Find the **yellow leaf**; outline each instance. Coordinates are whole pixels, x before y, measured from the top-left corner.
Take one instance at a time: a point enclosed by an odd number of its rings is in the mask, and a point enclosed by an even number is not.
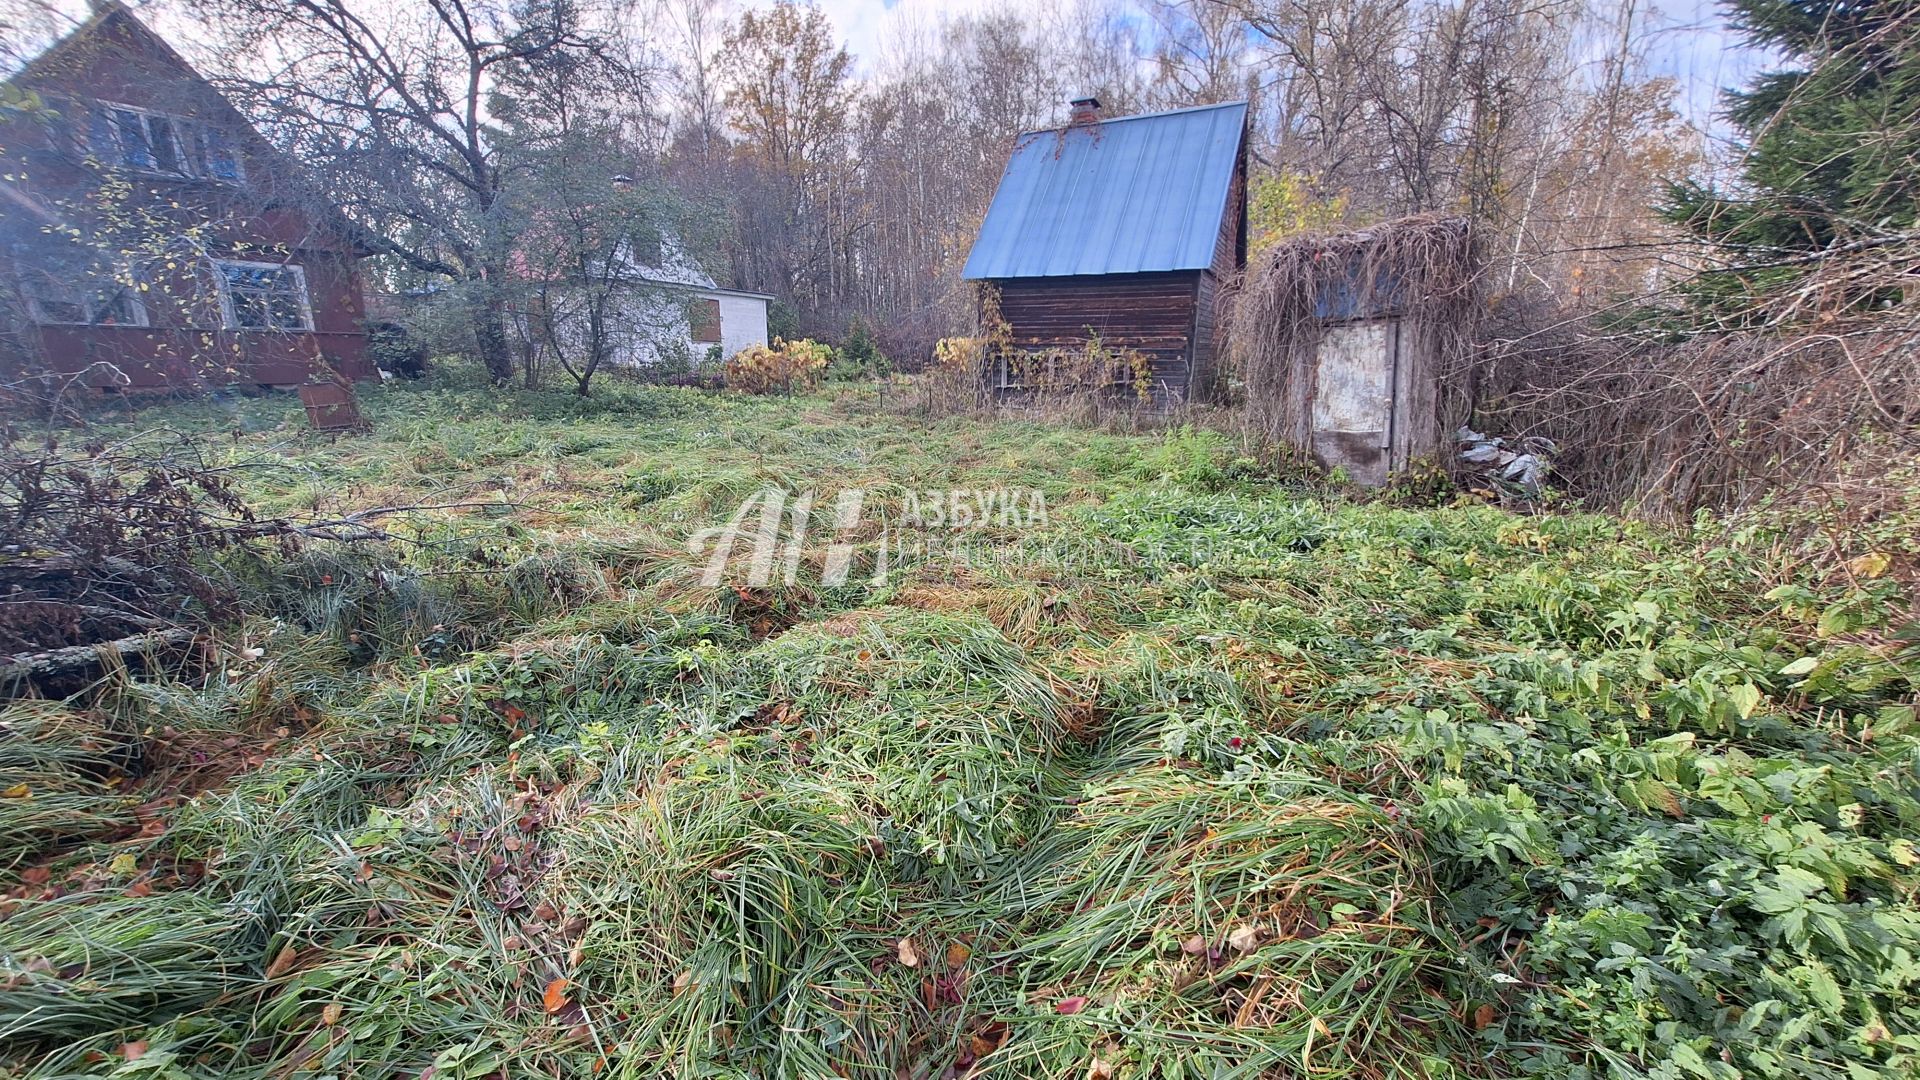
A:
[[[116,875],[128,875],[137,871],[138,867],[137,859],[130,853],[123,853],[114,857],[110,862],[108,868],[110,872]]]
[[[31,789],[27,783],[21,782],[0,791],[0,797],[12,799],[22,799],[31,797]]]
[[[1881,552],[1871,552],[1854,558],[1847,563],[1847,568],[1853,576],[1865,579],[1873,579],[1884,575],[1892,565],[1890,556]]]

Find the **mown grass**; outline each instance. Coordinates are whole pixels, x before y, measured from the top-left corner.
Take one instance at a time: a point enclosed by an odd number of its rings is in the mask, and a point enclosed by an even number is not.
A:
[[[1871,541],[1890,558],[1846,567],[1761,518],[1666,528],[1594,515],[1524,517],[1469,503],[1426,510],[1347,502],[1270,472],[1259,457],[1210,432],[1103,433],[1008,420],[923,420],[871,387],[787,402],[617,386],[598,399],[487,391],[456,380],[369,392],[374,434],[332,442],[301,431],[287,398],[253,398],[146,412],[240,469],[264,512],[340,514],[375,506],[441,506],[390,516],[395,542],[227,564],[253,613],[178,677],[116,674],[69,706],[17,703],[0,718],[0,828],[12,890],[0,907],[0,1075],[241,1076],[1105,1077],[1906,1076],[1920,1063],[1920,793],[1908,603],[1896,583],[1914,553],[1897,522]],[[793,585],[702,587],[688,538],[767,485],[822,493],[860,486],[885,510],[946,488],[1042,490],[1046,523],[980,529],[974,562],[913,554],[880,583],[822,584],[825,538],[810,543]]]

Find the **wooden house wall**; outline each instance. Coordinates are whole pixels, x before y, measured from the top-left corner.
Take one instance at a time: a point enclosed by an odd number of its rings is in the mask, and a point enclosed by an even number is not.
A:
[[[1108,347],[1136,350],[1149,355],[1156,400],[1186,397],[1190,384],[1193,340],[1201,271],[1015,279],[998,282],[1001,315],[1010,328],[1014,347],[1029,351],[1081,347],[1093,333]]]
[[[1226,289],[1236,282],[1246,263],[1247,168],[1244,145],[1230,183],[1225,212],[1216,240],[1213,263],[1197,280],[1193,355],[1190,398],[1203,401],[1214,394],[1218,377],[1218,359],[1224,349]]]
[[[288,263],[304,269],[313,324],[311,332],[243,330],[225,327],[209,268],[183,259],[170,274],[160,270],[141,297],[150,326],[20,325],[34,368],[58,375],[84,374],[84,385],[160,388],[222,383],[303,384],[323,366],[352,379],[372,378],[377,372],[368,352],[362,287],[356,248],[323,207],[305,198],[289,166],[216,91],[127,15],[115,15],[60,45],[31,65],[16,81],[40,94],[59,117],[51,124],[20,117],[0,126],[0,166],[18,190],[46,205],[56,217],[83,212],[98,173],[86,164],[87,113],[97,101],[135,105],[217,127],[235,141],[245,180],[240,184],[143,172],[130,173],[131,190],[115,209],[129,218],[175,224],[183,235],[197,231],[197,241],[212,257]],[[34,244],[0,259],[0,275],[14,259],[32,263]]]

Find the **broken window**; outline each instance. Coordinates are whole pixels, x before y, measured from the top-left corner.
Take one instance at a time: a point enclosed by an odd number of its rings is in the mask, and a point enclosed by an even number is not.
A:
[[[225,325],[231,329],[302,331],[311,329],[310,301],[303,269],[296,265],[222,260],[215,263],[222,299]]]
[[[144,327],[148,324],[145,308],[132,284],[118,280],[89,280],[82,278],[64,281],[36,277],[23,283],[30,312],[35,321],[43,324]]]

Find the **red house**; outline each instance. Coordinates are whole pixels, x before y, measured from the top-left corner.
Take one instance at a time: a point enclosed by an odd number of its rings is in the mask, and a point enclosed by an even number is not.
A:
[[[24,94],[0,100],[0,384],[38,376],[95,387],[196,389],[214,385],[294,386],[333,376],[371,377],[358,259],[365,255],[339,212],[301,187],[291,165],[189,64],[117,2],[97,3],[92,18],[7,81]]]

